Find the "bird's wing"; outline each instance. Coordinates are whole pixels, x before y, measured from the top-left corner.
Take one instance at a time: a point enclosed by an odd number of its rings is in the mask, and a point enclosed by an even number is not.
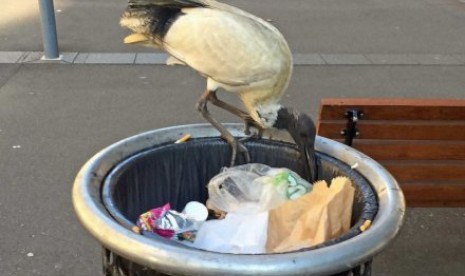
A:
[[[183,10],[184,15],[179,17],[173,24],[164,38],[163,48],[175,57],[206,76],[220,83],[231,86],[238,86],[251,85],[272,78],[282,70],[283,65],[282,60],[287,57],[284,48],[288,47],[282,44],[275,33],[251,18],[221,10],[205,8],[188,8]]]
[[[129,0],[129,4],[142,5],[151,5],[169,7],[183,8],[186,7],[202,7],[207,6],[207,5],[206,1],[200,0]]]

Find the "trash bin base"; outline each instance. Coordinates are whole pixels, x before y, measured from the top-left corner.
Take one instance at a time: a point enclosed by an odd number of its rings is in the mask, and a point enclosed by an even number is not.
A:
[[[102,262],[103,274],[106,276],[129,276],[127,275],[136,276],[172,276],[143,266],[126,259],[103,247],[102,248]],[[371,276],[371,268],[372,260],[367,262],[348,271],[343,272],[331,275],[330,276]]]

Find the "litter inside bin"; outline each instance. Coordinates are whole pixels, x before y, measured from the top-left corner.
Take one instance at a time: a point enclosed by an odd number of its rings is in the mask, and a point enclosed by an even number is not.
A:
[[[316,245],[337,237],[349,231],[352,211],[352,207],[355,191],[350,180],[345,177],[337,177],[331,180],[329,187],[326,181],[319,181],[313,184],[313,191],[295,200],[288,201],[269,212],[267,248],[267,253],[274,253],[298,250]]]
[[[208,216],[208,212],[205,206],[198,202],[189,202],[186,206],[182,213],[171,209],[169,202],[163,206],[153,209],[145,213],[141,214],[137,222],[137,225],[140,230],[151,232],[163,237],[181,241],[193,241],[196,235],[196,233]]]
[[[240,181],[253,178],[250,174],[256,171],[261,172],[269,172],[275,170],[258,164],[253,164],[227,170],[211,180],[209,184],[210,205],[218,206],[228,213],[223,221],[208,221],[200,229],[194,243],[194,247],[217,252],[241,254],[276,253],[296,250],[311,247],[342,235],[350,229],[353,199],[355,190],[349,178],[345,177],[337,177],[332,180],[330,186],[324,181],[319,181],[311,185],[302,180],[308,193],[302,193],[296,198],[287,197],[283,189],[289,182],[288,180],[275,182],[279,179],[289,179],[281,177],[261,176],[248,183]],[[277,196],[262,196],[270,191],[276,192]],[[287,169],[285,174],[295,174]]]
[[[211,209],[229,212],[239,212],[239,209],[248,213],[256,210],[242,208],[244,203],[254,203],[253,207],[257,207],[257,211],[266,211],[276,207],[290,199],[295,199],[312,190],[311,184],[304,180],[296,173],[286,168],[273,168],[263,164],[252,163],[224,169],[222,172],[211,179],[208,185],[208,190],[209,198],[206,205]]]
[[[141,215],[136,224],[143,230],[149,231],[164,237],[180,241],[189,241],[191,246],[201,249],[223,253],[244,254],[278,253],[311,247],[337,237],[348,231],[350,227],[353,200],[355,190],[349,178],[345,177],[335,177],[329,186],[325,181],[318,181],[312,185],[301,178],[293,171],[283,168],[274,168],[261,164],[248,164],[225,169],[221,173],[211,179],[208,185],[209,198],[206,205],[213,211],[226,213],[225,218],[205,221],[208,215],[206,207],[198,202],[189,202],[181,213],[170,209],[169,203]]]
[[[209,220],[203,224],[197,233],[197,236],[193,243],[193,247],[201,249],[223,253],[244,254],[256,254],[265,253],[265,247],[267,238],[268,212],[260,211],[247,214],[245,210],[250,209],[256,209],[259,207],[252,204],[244,204],[244,208],[243,212],[234,212],[228,213],[224,219],[220,220]]]

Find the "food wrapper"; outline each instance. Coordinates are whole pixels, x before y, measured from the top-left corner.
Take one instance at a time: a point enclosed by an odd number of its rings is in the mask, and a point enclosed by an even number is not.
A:
[[[267,253],[277,253],[298,250],[316,245],[336,237],[348,231],[350,227],[353,200],[355,191],[350,180],[345,177],[337,177],[332,180],[330,187],[325,181],[319,181],[313,184],[313,191],[294,200],[287,201],[276,208],[269,211],[269,216],[267,242],[266,247]]]
[[[196,228],[197,228],[195,221],[189,220],[185,214],[172,210],[169,203],[159,208],[155,208],[141,215],[140,216],[137,222],[137,226],[142,230],[148,231],[159,235],[163,237],[178,240],[183,240],[192,241],[195,237]]]

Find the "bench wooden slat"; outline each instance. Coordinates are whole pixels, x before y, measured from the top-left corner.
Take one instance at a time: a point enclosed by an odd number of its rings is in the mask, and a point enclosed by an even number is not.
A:
[[[442,206],[453,207],[463,206],[465,201],[465,181],[460,182],[454,181],[436,181],[434,182],[410,182],[402,183],[402,189],[407,201],[407,205],[410,207],[438,207]]]
[[[442,206],[465,207],[465,99],[445,99],[441,100],[433,99],[380,99],[366,98],[339,99],[323,99],[320,106],[320,117],[317,123],[317,133],[322,136],[344,142],[344,137],[341,133],[347,126],[346,111],[357,110],[363,113],[357,122],[355,128],[360,134],[352,139],[352,146],[378,161],[383,166],[396,178],[405,194],[408,206],[426,206],[431,207]]]
[[[321,100],[321,105],[326,107],[320,110],[320,120],[335,120],[344,119],[344,113],[348,110],[355,108],[363,110],[363,120],[452,120],[465,120],[465,100],[461,100],[419,99],[359,99],[355,98],[351,99],[333,99],[330,98]]]
[[[465,120],[461,121],[416,121],[366,121],[362,120],[357,123],[357,128],[359,131],[359,135],[355,139],[383,139],[406,140],[452,140],[465,141]],[[318,134],[331,139],[341,139],[341,130],[345,129],[346,125],[345,121],[331,121],[321,120],[318,125]]]
[[[366,140],[354,139],[352,146],[358,150],[377,160],[465,160],[465,141],[436,141],[414,140]],[[343,143],[345,141],[336,139],[336,141]]]
[[[402,161],[394,160],[392,161],[379,161],[399,182],[421,180],[461,180],[465,183],[465,160],[453,161],[442,160],[434,161]]]

